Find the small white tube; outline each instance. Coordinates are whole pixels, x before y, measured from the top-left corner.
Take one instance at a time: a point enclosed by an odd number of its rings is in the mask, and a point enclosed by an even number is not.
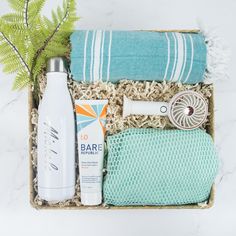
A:
[[[105,131],[106,115],[108,100],[75,100],[76,109],[77,131],[78,145],[79,167],[80,182],[81,198],[81,203],[84,205],[97,205],[101,204],[102,200],[102,179],[103,175],[102,171],[103,167],[104,149],[104,139]]]
[[[150,101],[152,102],[146,101],[133,101],[124,96],[123,105],[123,118],[124,118],[130,115],[157,115],[164,116],[168,115],[168,103],[164,102],[156,102]]]

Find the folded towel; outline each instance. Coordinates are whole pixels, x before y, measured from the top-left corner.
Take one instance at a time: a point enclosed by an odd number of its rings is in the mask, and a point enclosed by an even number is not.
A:
[[[74,79],[78,81],[92,82],[95,81],[110,81],[115,83],[122,79],[135,80],[149,80],[179,82],[193,84],[204,81],[207,68],[207,48],[204,36],[200,33],[154,32],[156,31],[114,31],[89,30],[85,31],[75,31],[71,36],[71,43],[72,47],[71,56],[71,71]]]

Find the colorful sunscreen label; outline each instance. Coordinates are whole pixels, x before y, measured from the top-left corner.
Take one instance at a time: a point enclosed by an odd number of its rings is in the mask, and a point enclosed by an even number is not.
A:
[[[76,114],[77,130],[78,147],[79,167],[80,183],[81,195],[81,200],[82,204],[87,205],[99,205],[102,201],[102,185],[104,149],[104,140],[105,132],[106,116],[108,100],[76,100],[75,103]]]

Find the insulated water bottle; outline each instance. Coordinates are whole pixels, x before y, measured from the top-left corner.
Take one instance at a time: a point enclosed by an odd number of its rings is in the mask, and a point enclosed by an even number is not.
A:
[[[64,58],[57,57],[49,59],[47,69],[47,85],[43,97],[39,106],[38,135],[38,157],[37,162],[38,190],[38,194],[41,199],[54,202],[63,201],[72,198],[75,192],[75,130],[73,106],[70,94],[67,85],[67,68],[63,59]]]

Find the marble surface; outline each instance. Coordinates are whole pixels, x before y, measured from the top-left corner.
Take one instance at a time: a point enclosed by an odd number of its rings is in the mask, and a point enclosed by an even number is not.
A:
[[[0,67],[0,235],[26,235],[31,233],[35,235],[64,235],[68,233],[72,235],[148,235],[207,236],[211,235],[218,236],[223,235],[232,236],[236,235],[236,158],[235,151],[236,129],[236,82],[234,78],[236,74],[236,46],[235,39],[236,35],[234,23],[236,19],[236,1],[232,0],[193,0],[94,0],[78,0],[78,14],[82,17],[76,27],[82,29],[101,29],[186,29],[196,28],[199,21],[211,28],[217,28],[219,35],[223,37],[231,50],[231,59],[229,72],[230,79],[223,78],[215,83],[215,90],[216,140],[216,146],[219,153],[221,163],[220,172],[216,181],[216,197],[214,207],[208,210],[134,210],[112,211],[38,211],[30,207],[28,192],[28,162],[27,143],[28,139],[27,96],[27,90],[16,92],[11,90],[14,75],[7,75],[2,72],[2,67]],[[50,1],[44,9],[44,13],[48,14],[50,9],[62,1]],[[0,15],[9,11],[6,0],[0,2]]]

